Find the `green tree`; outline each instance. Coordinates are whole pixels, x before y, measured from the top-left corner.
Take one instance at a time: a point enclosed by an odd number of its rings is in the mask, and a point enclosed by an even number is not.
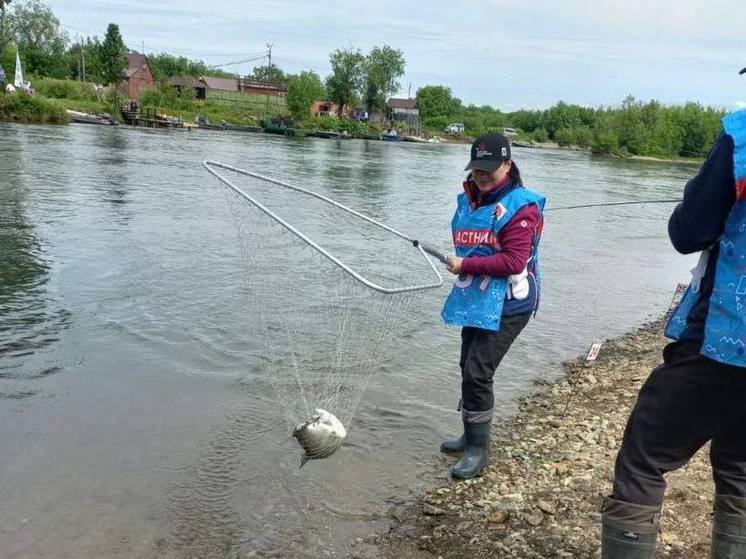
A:
[[[292,78],[289,85],[286,97],[286,105],[291,114],[296,118],[300,119],[308,116],[310,108],[314,101],[324,98],[326,92],[322,81],[318,74],[312,71],[303,72],[299,75]]]
[[[27,73],[58,78],[68,78],[68,67],[66,49],[68,34],[60,29],[60,23],[50,8],[39,0],[28,0],[24,2],[14,4],[11,16],[11,26],[20,55]]]
[[[416,97],[417,106],[423,118],[438,117],[448,117],[453,116],[461,104],[460,100],[454,98],[450,88],[438,85],[427,85],[417,90]]]
[[[280,85],[287,85],[289,82],[289,76],[285,74],[285,72],[276,65],[264,66],[255,67],[252,72],[252,77],[258,81],[269,83],[277,86]]]
[[[68,69],[68,75],[78,79],[83,79],[82,72],[84,66],[85,72],[85,81],[103,83],[102,45],[100,41],[97,37],[87,37],[85,41],[77,42],[70,46],[67,53]]]
[[[532,139],[537,142],[542,143],[549,141],[549,135],[546,129],[542,128],[538,128],[533,131],[532,135]]]
[[[385,45],[381,47],[374,47],[367,56],[365,62],[364,92],[363,100],[369,113],[376,109],[383,110],[386,106],[386,100],[400,88],[399,80],[404,73],[405,63],[402,51]]]
[[[166,53],[148,54],[149,64],[156,80],[159,81],[164,81],[176,76],[186,76],[197,78],[204,76],[211,76],[229,78],[235,78],[235,74],[221,70],[209,67],[206,63],[201,60],[194,60],[188,59],[182,56],[174,56]]]
[[[509,124],[513,127],[521,130],[525,132],[532,132],[536,129],[544,126],[544,113],[540,111],[519,110],[508,115],[507,119]]]
[[[363,84],[365,65],[365,58],[359,50],[345,50],[339,49],[330,54],[330,62],[332,70],[326,81],[327,93],[329,100],[336,104],[341,108],[345,106],[352,106],[356,101],[359,92]]]
[[[117,108],[119,105],[119,86],[122,81],[126,63],[125,55],[127,51],[121,36],[118,24],[110,23],[107,28],[106,34],[101,49],[101,54],[103,73],[103,78],[105,83],[111,84],[114,92],[114,103]]]
[[[6,49],[13,39],[12,19],[8,11],[8,7],[12,0],[0,0],[0,60],[1,60]]]
[[[19,46],[41,50],[59,50],[60,45],[63,49],[68,41],[68,35],[60,29],[60,23],[50,7],[38,0],[28,0],[14,5],[12,17],[16,41]]]

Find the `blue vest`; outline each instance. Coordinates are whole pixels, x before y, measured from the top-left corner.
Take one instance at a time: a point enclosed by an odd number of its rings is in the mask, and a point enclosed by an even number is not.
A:
[[[513,189],[493,204],[472,208],[467,193],[461,193],[458,197],[456,211],[452,221],[452,230],[457,257],[484,256],[495,254],[499,249],[497,237],[499,232],[520,209],[530,204],[536,204],[541,212],[544,208],[545,198],[524,188],[520,187]],[[448,324],[473,327],[495,331],[499,330],[508,283],[507,277],[459,275],[441,313],[444,321]],[[534,240],[530,262],[531,270],[536,276],[538,290],[539,287],[538,248],[539,239],[538,234]]]
[[[746,368],[746,314],[743,309],[746,302],[746,109],[723,117],[724,133],[732,137],[734,144],[734,168],[736,200],[726,221],[723,234],[719,241],[719,254],[716,266],[713,290],[709,303],[709,309],[705,325],[704,340],[700,354],[719,362]],[[667,325],[666,334],[670,338],[679,339],[686,326],[688,316],[699,297],[698,287],[693,284],[688,289]]]

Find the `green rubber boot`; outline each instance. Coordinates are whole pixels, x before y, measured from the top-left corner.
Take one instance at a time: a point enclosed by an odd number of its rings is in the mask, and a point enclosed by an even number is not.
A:
[[[746,559],[746,498],[721,495],[715,495],[711,551],[711,559]]]
[[[606,498],[602,506],[602,550],[601,559],[654,559],[655,551],[660,519],[660,507],[639,505],[622,501]]]
[[[460,453],[464,451],[466,447],[466,438],[464,433],[459,437],[454,439],[450,439],[445,441],[440,445],[440,449],[441,453],[449,454],[453,454]]]
[[[452,467],[451,472],[452,477],[459,479],[468,479],[474,477],[480,473],[487,463],[489,450],[491,421],[483,423],[464,423],[464,436],[465,444],[464,453],[460,460]]]

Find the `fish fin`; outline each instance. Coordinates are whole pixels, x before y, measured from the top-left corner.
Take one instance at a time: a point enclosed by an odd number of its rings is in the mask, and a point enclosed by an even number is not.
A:
[[[303,455],[300,463],[299,469],[303,467],[308,461],[309,459],[307,455]]]

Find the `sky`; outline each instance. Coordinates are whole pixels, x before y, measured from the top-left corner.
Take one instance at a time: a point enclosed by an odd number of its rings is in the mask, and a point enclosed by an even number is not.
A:
[[[387,44],[403,51],[407,66],[399,94],[405,97],[424,85],[445,85],[466,104],[490,105],[506,112],[523,108],[547,108],[560,100],[590,106],[615,106],[630,94],[641,100],[655,99],[671,105],[691,100],[726,109],[746,106],[746,77],[737,74],[746,64],[746,3],[742,0],[550,0],[526,2],[499,0],[379,0],[375,1],[241,0],[46,0],[72,39],[78,34],[103,37],[107,24],[117,22],[128,47],[185,56],[216,65],[260,56],[272,42],[273,63],[291,74],[312,69],[324,77],[330,73],[329,54],[337,48],[355,48],[367,53],[373,46]],[[262,60],[223,68],[246,74]]]

